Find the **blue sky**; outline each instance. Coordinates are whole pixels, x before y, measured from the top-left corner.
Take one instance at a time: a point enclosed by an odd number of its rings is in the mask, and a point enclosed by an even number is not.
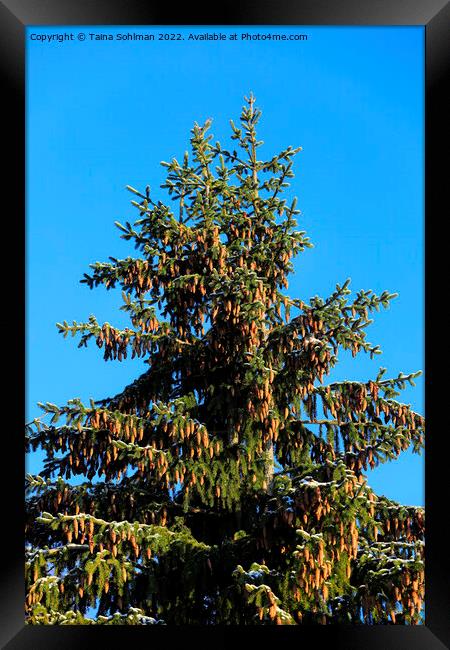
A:
[[[400,293],[389,309],[378,313],[368,331],[368,340],[380,344],[384,354],[373,359],[342,354],[332,379],[373,379],[381,365],[388,368],[388,377],[424,368],[424,238],[423,27],[170,27],[82,27],[27,27],[27,421],[40,414],[36,401],[49,401],[61,404],[74,397],[99,399],[119,391],[145,368],[141,361],[104,362],[98,348],[77,349],[77,339],[62,339],[55,326],[56,321],[85,321],[91,313],[118,326],[126,324],[119,291],[91,290],[78,283],[90,263],[133,254],[134,248],[122,240],[113,222],[135,219],[126,184],[142,189],[150,183],[154,197],[163,199],[161,161],[183,156],[194,121],[214,120],[212,130],[218,141],[229,143],[229,118],[237,119],[245,96],[252,90],[263,113],[258,136],[265,142],[260,154],[268,158],[288,145],[304,147],[297,157],[291,195],[298,195],[299,227],[306,230],[316,247],[297,257],[288,292],[293,297],[327,296],[349,276],[352,288]],[[376,491],[408,504],[424,504],[423,457],[406,453],[369,473],[369,481]],[[182,33],[184,41],[78,41],[77,33],[157,33]],[[282,34],[307,33],[308,41],[240,41],[240,32]],[[416,387],[405,390],[400,399],[424,413],[424,379],[419,377]],[[188,33],[238,33],[238,41],[194,42],[187,40]],[[75,40],[62,43],[31,41],[31,34],[64,34],[74,34]],[[39,457],[28,459],[27,472],[39,470]]]

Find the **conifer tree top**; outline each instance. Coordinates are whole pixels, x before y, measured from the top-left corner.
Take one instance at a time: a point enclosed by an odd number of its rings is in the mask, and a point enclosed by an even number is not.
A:
[[[138,256],[92,264],[82,281],[92,288],[120,289],[131,326],[121,329],[90,316],[86,323],[57,323],[62,335],[80,335],[80,347],[94,341],[107,361],[142,357],[149,368],[118,394],[85,404],[76,398],[63,407],[50,403],[40,405],[51,421],[37,419],[27,427],[27,446],[46,453],[44,471],[27,479],[27,616],[30,623],[102,624],[196,623],[282,624],[356,622],[416,623],[420,620],[423,591],[423,509],[400,505],[372,492],[365,473],[410,447],[419,452],[423,446],[424,418],[396,398],[418,373],[385,378],[385,369],[367,382],[326,382],[341,350],[376,355],[381,351],[365,339],[371,313],[389,305],[394,294],[361,290],[353,297],[348,279],[326,298],[290,297],[286,292],[293,258],[312,245],[304,231],[297,229],[298,203],[284,199],[299,148],[289,147],[263,161],[256,129],[262,115],[252,95],[245,100],[238,125],[231,121],[231,148],[224,148],[210,133],[211,121],[192,127],[189,150],[180,161],[162,162],[168,173],[161,187],[170,200],[164,202],[148,185],[143,191],[128,186],[137,215],[135,222],[117,223],[122,238],[133,243]],[[95,604],[97,615],[93,620],[85,615]],[[84,483],[74,486],[72,477],[84,477]]]

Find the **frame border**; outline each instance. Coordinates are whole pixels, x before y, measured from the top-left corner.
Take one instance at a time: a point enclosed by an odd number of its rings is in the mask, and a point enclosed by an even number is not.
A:
[[[201,7],[181,8],[174,19],[174,12],[141,0],[98,0],[95,4],[90,0],[48,0],[38,3],[31,0],[2,0],[0,4],[0,68],[7,93],[4,150],[8,155],[4,197],[9,203],[4,220],[10,258],[4,265],[4,315],[0,320],[0,341],[6,354],[7,388],[2,397],[9,414],[14,412],[14,432],[9,436],[7,453],[13,461],[7,464],[8,475],[3,484],[6,498],[2,504],[2,520],[7,523],[8,557],[2,569],[0,644],[9,650],[24,648],[42,649],[102,646],[114,647],[127,642],[149,643],[149,634],[139,627],[124,628],[90,626],[90,633],[83,626],[33,627],[24,625],[23,607],[24,591],[23,566],[23,479],[25,467],[22,439],[16,432],[23,429],[25,383],[24,374],[25,306],[15,285],[25,288],[25,269],[19,262],[25,254],[25,186],[25,28],[29,25],[280,25],[422,25],[425,29],[425,254],[426,374],[425,397],[428,434],[425,457],[425,481],[427,524],[426,589],[426,625],[417,627],[375,626],[327,626],[295,628],[238,628],[238,634],[254,643],[271,644],[279,640],[311,642],[322,647],[336,646],[351,650],[378,648],[389,650],[424,648],[431,650],[450,648],[450,557],[442,523],[446,514],[443,477],[448,473],[449,441],[445,433],[437,440],[435,406],[445,403],[444,387],[434,379],[432,357],[445,353],[441,337],[429,336],[437,327],[437,318],[442,301],[442,290],[431,273],[430,250],[434,259],[445,260],[445,237],[433,237],[439,230],[439,217],[448,175],[446,166],[440,164],[447,124],[445,93],[450,65],[450,3],[444,0],[340,0],[339,4],[330,0],[297,0],[296,4],[287,0],[240,3],[239,7],[221,6],[214,13]],[[182,643],[199,641],[197,628],[152,628],[153,641],[166,643],[180,633]],[[234,640],[236,629],[201,628],[204,641],[229,645]],[[8,270],[13,278],[8,283]]]

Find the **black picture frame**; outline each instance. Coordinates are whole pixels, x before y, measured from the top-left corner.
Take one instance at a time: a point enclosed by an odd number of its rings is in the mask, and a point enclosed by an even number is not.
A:
[[[17,0],[3,0],[0,4],[0,62],[4,91],[3,149],[7,177],[2,194],[2,308],[0,336],[5,384],[2,395],[3,431],[2,497],[0,511],[5,547],[2,557],[0,597],[0,643],[7,650],[29,649],[115,647],[124,643],[145,644],[171,643],[176,633],[181,642],[230,645],[237,636],[246,643],[272,645],[280,639],[316,647],[341,647],[345,650],[379,648],[386,650],[450,648],[450,556],[445,533],[449,437],[444,425],[438,428],[438,409],[444,402],[445,386],[436,380],[439,364],[445,365],[445,332],[442,327],[445,296],[439,282],[439,274],[432,270],[431,260],[445,262],[446,241],[439,217],[444,216],[448,169],[444,159],[448,106],[444,99],[450,64],[450,4],[442,0],[282,0],[217,4],[212,11],[201,6],[169,7],[143,0]],[[30,25],[88,25],[424,25],[426,41],[425,180],[426,303],[426,401],[427,435],[425,459],[425,485],[427,522],[426,581],[426,625],[414,627],[392,626],[328,626],[284,628],[255,627],[251,629],[213,628],[189,629],[92,626],[24,626],[24,593],[23,496],[24,458],[22,439],[25,385],[24,377],[25,359],[24,348],[26,321],[24,294],[26,260],[25,239],[25,28]]]

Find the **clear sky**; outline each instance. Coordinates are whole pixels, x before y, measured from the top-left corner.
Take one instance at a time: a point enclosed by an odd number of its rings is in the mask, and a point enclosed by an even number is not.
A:
[[[374,379],[380,366],[388,367],[387,377],[424,369],[424,131],[423,56],[424,34],[423,27],[174,27],[27,27],[27,421],[41,413],[35,402],[48,401],[62,405],[73,397],[100,399],[119,391],[145,369],[142,361],[104,362],[97,346],[77,349],[78,339],[62,339],[54,324],[61,320],[85,321],[91,313],[118,326],[127,324],[125,315],[117,310],[121,303],[120,291],[91,290],[78,283],[90,263],[134,254],[133,246],[121,240],[114,222],[136,219],[125,184],[141,189],[150,183],[153,197],[164,199],[160,161],[183,156],[193,123],[212,117],[214,137],[224,144],[229,142],[229,118],[238,119],[244,96],[252,90],[263,113],[258,134],[265,144],[260,153],[268,158],[288,145],[304,147],[297,157],[291,194],[299,196],[299,228],[307,231],[316,247],[298,256],[288,292],[293,297],[327,296],[350,276],[353,288],[400,293],[389,309],[380,312],[368,330],[368,340],[382,347],[383,354],[371,361],[368,356],[342,354],[331,379]],[[407,504],[424,504],[423,457],[405,452],[398,459],[369,472],[369,482],[376,491]],[[88,33],[130,33],[182,33],[182,41],[91,41]],[[419,377],[416,387],[405,390],[399,399],[424,413],[424,379]],[[308,34],[308,41],[241,40],[241,33]],[[188,41],[189,33],[238,33],[237,41]],[[37,41],[33,36],[72,34],[75,40]],[[29,458],[26,471],[37,472],[39,457]]]

